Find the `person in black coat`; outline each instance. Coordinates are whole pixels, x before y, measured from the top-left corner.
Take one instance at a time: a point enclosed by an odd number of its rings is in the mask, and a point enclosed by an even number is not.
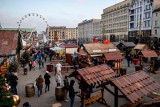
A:
[[[48,88],[48,92],[50,89],[50,80],[51,76],[49,75],[49,71],[46,71],[46,74],[44,75],[45,83],[45,93]]]
[[[9,82],[11,87],[11,91],[13,94],[17,94],[17,90],[16,85],[17,87],[18,81],[17,82],[18,78],[14,73],[10,73],[12,74],[9,74]]]
[[[73,87],[75,82],[76,81],[72,80],[70,82],[69,89],[68,87],[69,91],[70,103],[70,107],[73,107],[75,96],[75,94],[79,92],[75,92],[74,88]]]

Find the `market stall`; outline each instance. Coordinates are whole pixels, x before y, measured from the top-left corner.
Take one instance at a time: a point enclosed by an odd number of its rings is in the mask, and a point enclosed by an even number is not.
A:
[[[106,62],[109,66],[113,68],[113,70],[117,71],[117,75],[122,75],[126,74],[126,69],[124,70],[125,69],[121,67],[121,63],[123,58],[124,58],[120,52],[107,52],[109,53],[104,53],[104,57]],[[115,65],[112,65],[113,64]]]
[[[73,76],[78,80],[79,85],[80,93],[78,96],[81,98],[81,105],[84,106],[91,103],[91,102],[96,101],[97,101],[107,106],[108,106],[108,105],[104,98],[104,89],[103,85],[107,85],[108,81],[116,76],[116,74],[110,67],[105,64],[103,64],[101,65],[91,67],[81,68],[83,69],[78,69],[76,73],[75,71],[74,74],[77,74]]]
[[[157,57],[158,57],[157,53],[153,50],[142,50],[140,53],[139,57],[140,61],[139,65],[142,69],[143,67],[143,71],[144,69],[145,71],[154,73],[155,71],[155,62]],[[150,59],[150,63],[145,63],[143,62],[143,58],[148,58],[149,61]]]
[[[128,106],[126,107],[135,107],[135,106],[143,104],[145,102],[149,102],[147,98],[146,97],[150,98],[150,94],[154,94],[152,93],[156,91],[156,90],[160,88],[160,84],[159,83],[155,81],[155,79],[148,75],[148,74],[141,70],[142,71],[135,72],[119,77],[112,79],[111,83],[114,87],[114,92],[110,91],[112,90],[108,91],[112,94],[113,94],[114,98],[115,107],[119,107],[118,104],[118,98],[126,98],[128,100],[127,104]],[[122,95],[119,95],[119,91],[120,91]],[[151,105],[148,107],[152,107],[152,103]],[[126,106],[121,106],[124,107]],[[158,102],[160,102],[159,100]],[[124,82],[121,82],[122,81]]]
[[[143,50],[149,49],[150,48],[146,45],[148,44],[137,44],[134,48],[134,50],[132,54],[134,55],[133,61],[135,65],[138,65],[139,57],[139,53]],[[145,61],[148,59],[143,59]]]

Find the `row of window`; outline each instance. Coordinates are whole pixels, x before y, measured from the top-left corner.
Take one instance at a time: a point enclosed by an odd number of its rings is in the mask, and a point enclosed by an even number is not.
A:
[[[105,14],[101,17],[104,19],[109,18],[111,18],[115,16],[124,14],[128,12],[128,10],[126,9],[123,10],[114,12],[115,13]]]
[[[105,33],[110,33],[123,32],[127,32],[127,28],[119,28],[117,29],[105,30]]]
[[[110,23],[118,21],[126,20],[128,16],[126,15],[122,15],[124,16],[121,16],[107,20],[104,22],[109,23]]]
[[[111,28],[118,27],[127,26],[127,22],[119,22],[121,23],[110,24],[105,26],[105,28]]]

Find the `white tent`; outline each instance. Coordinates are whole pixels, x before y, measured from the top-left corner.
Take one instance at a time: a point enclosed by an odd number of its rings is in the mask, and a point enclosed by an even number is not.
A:
[[[43,33],[43,42],[46,43],[48,41],[45,35]]]
[[[26,46],[27,44],[27,42],[22,39],[22,46]]]
[[[49,48],[52,50],[55,51],[61,50],[64,50],[65,48],[58,47]]]

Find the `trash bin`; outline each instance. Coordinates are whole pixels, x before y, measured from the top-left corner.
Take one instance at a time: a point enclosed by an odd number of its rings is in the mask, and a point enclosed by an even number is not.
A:
[[[142,67],[140,66],[135,66],[135,71],[143,70],[142,69]]]
[[[30,97],[35,95],[35,90],[34,83],[30,83],[25,86],[26,97]]]
[[[124,75],[126,75],[126,70],[128,69],[124,68],[121,68],[120,71],[121,76]]]
[[[55,94],[57,102],[58,101],[64,101],[65,93],[64,87],[62,86],[57,86],[55,89]]]
[[[53,65],[52,64],[48,64],[47,66],[46,64],[47,71],[52,72],[53,70]]]

